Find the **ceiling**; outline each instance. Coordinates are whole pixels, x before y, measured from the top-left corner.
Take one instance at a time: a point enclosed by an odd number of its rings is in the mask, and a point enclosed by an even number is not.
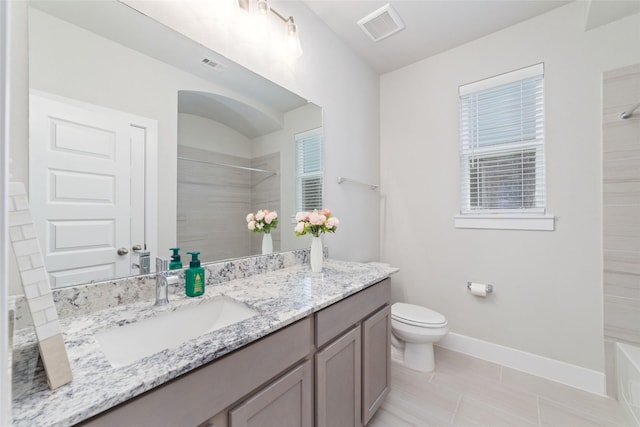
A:
[[[376,71],[381,74],[397,69],[521,22],[570,3],[571,0],[394,0],[380,1],[358,0],[305,0],[305,2],[335,33]],[[358,25],[357,21],[388,3],[398,12],[406,28],[387,38],[376,43],[369,38]]]

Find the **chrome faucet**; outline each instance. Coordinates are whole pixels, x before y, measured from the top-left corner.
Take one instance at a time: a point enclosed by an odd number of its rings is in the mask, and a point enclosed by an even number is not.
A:
[[[170,284],[177,283],[179,279],[178,275],[174,275],[169,272],[169,259],[158,257],[156,259],[156,299],[154,305],[159,306],[166,305],[169,303],[168,294],[168,288]]]

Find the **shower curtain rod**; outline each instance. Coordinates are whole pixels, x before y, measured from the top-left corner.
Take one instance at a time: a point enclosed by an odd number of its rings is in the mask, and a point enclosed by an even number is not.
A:
[[[267,170],[262,169],[243,166],[221,163],[207,161],[199,160],[183,157],[178,156],[177,159],[181,160],[193,162],[215,166],[219,166],[256,172],[268,173],[272,175],[278,175],[278,172]]]
[[[640,107],[640,103],[639,103],[629,111],[625,111],[620,114],[620,119],[627,119],[631,117],[633,115],[634,111]]]

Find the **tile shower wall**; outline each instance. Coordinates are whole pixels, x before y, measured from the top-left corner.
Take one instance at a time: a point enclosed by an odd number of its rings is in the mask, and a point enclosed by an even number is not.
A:
[[[246,171],[208,164],[178,160],[177,209],[177,245],[185,252],[183,262],[188,261],[187,251],[200,251],[202,261],[209,261],[244,256],[250,253],[251,245],[250,235],[247,230],[245,218],[251,207],[251,176]],[[251,167],[249,159],[178,145],[178,156],[201,161]]]
[[[190,258],[185,252],[195,250],[200,251],[202,261],[209,261],[239,257],[261,253],[261,234],[248,232],[245,217],[250,212],[265,208],[280,210],[280,176],[253,172],[221,166],[215,164],[227,164],[276,171],[280,171],[280,161],[278,153],[250,159],[179,145],[178,156],[209,163],[191,162],[179,159],[177,193],[177,246],[182,248],[184,265]],[[280,250],[280,236],[278,229],[272,235],[274,251]]]
[[[279,227],[272,231],[273,251],[281,251],[281,230],[283,226],[287,229],[287,222],[281,207],[280,174],[270,174],[259,172],[251,173],[251,212],[256,212],[260,209],[276,210],[280,216],[279,221]],[[280,153],[273,153],[251,159],[251,167],[271,171],[280,171]],[[251,233],[251,254],[261,254],[262,234],[258,233]]]
[[[603,92],[603,252],[604,328],[607,393],[615,397],[615,341],[622,341],[640,345],[640,108],[628,119],[620,119],[620,112],[628,111],[640,102],[640,64],[604,73]]]

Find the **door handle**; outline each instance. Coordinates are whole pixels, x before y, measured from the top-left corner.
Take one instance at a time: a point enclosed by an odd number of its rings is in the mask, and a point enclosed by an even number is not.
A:
[[[132,250],[134,251],[138,251],[142,250],[142,246],[138,244],[133,246],[132,245]]]
[[[122,247],[117,250],[117,254],[121,256],[123,256],[127,254],[129,252],[127,248]]]

